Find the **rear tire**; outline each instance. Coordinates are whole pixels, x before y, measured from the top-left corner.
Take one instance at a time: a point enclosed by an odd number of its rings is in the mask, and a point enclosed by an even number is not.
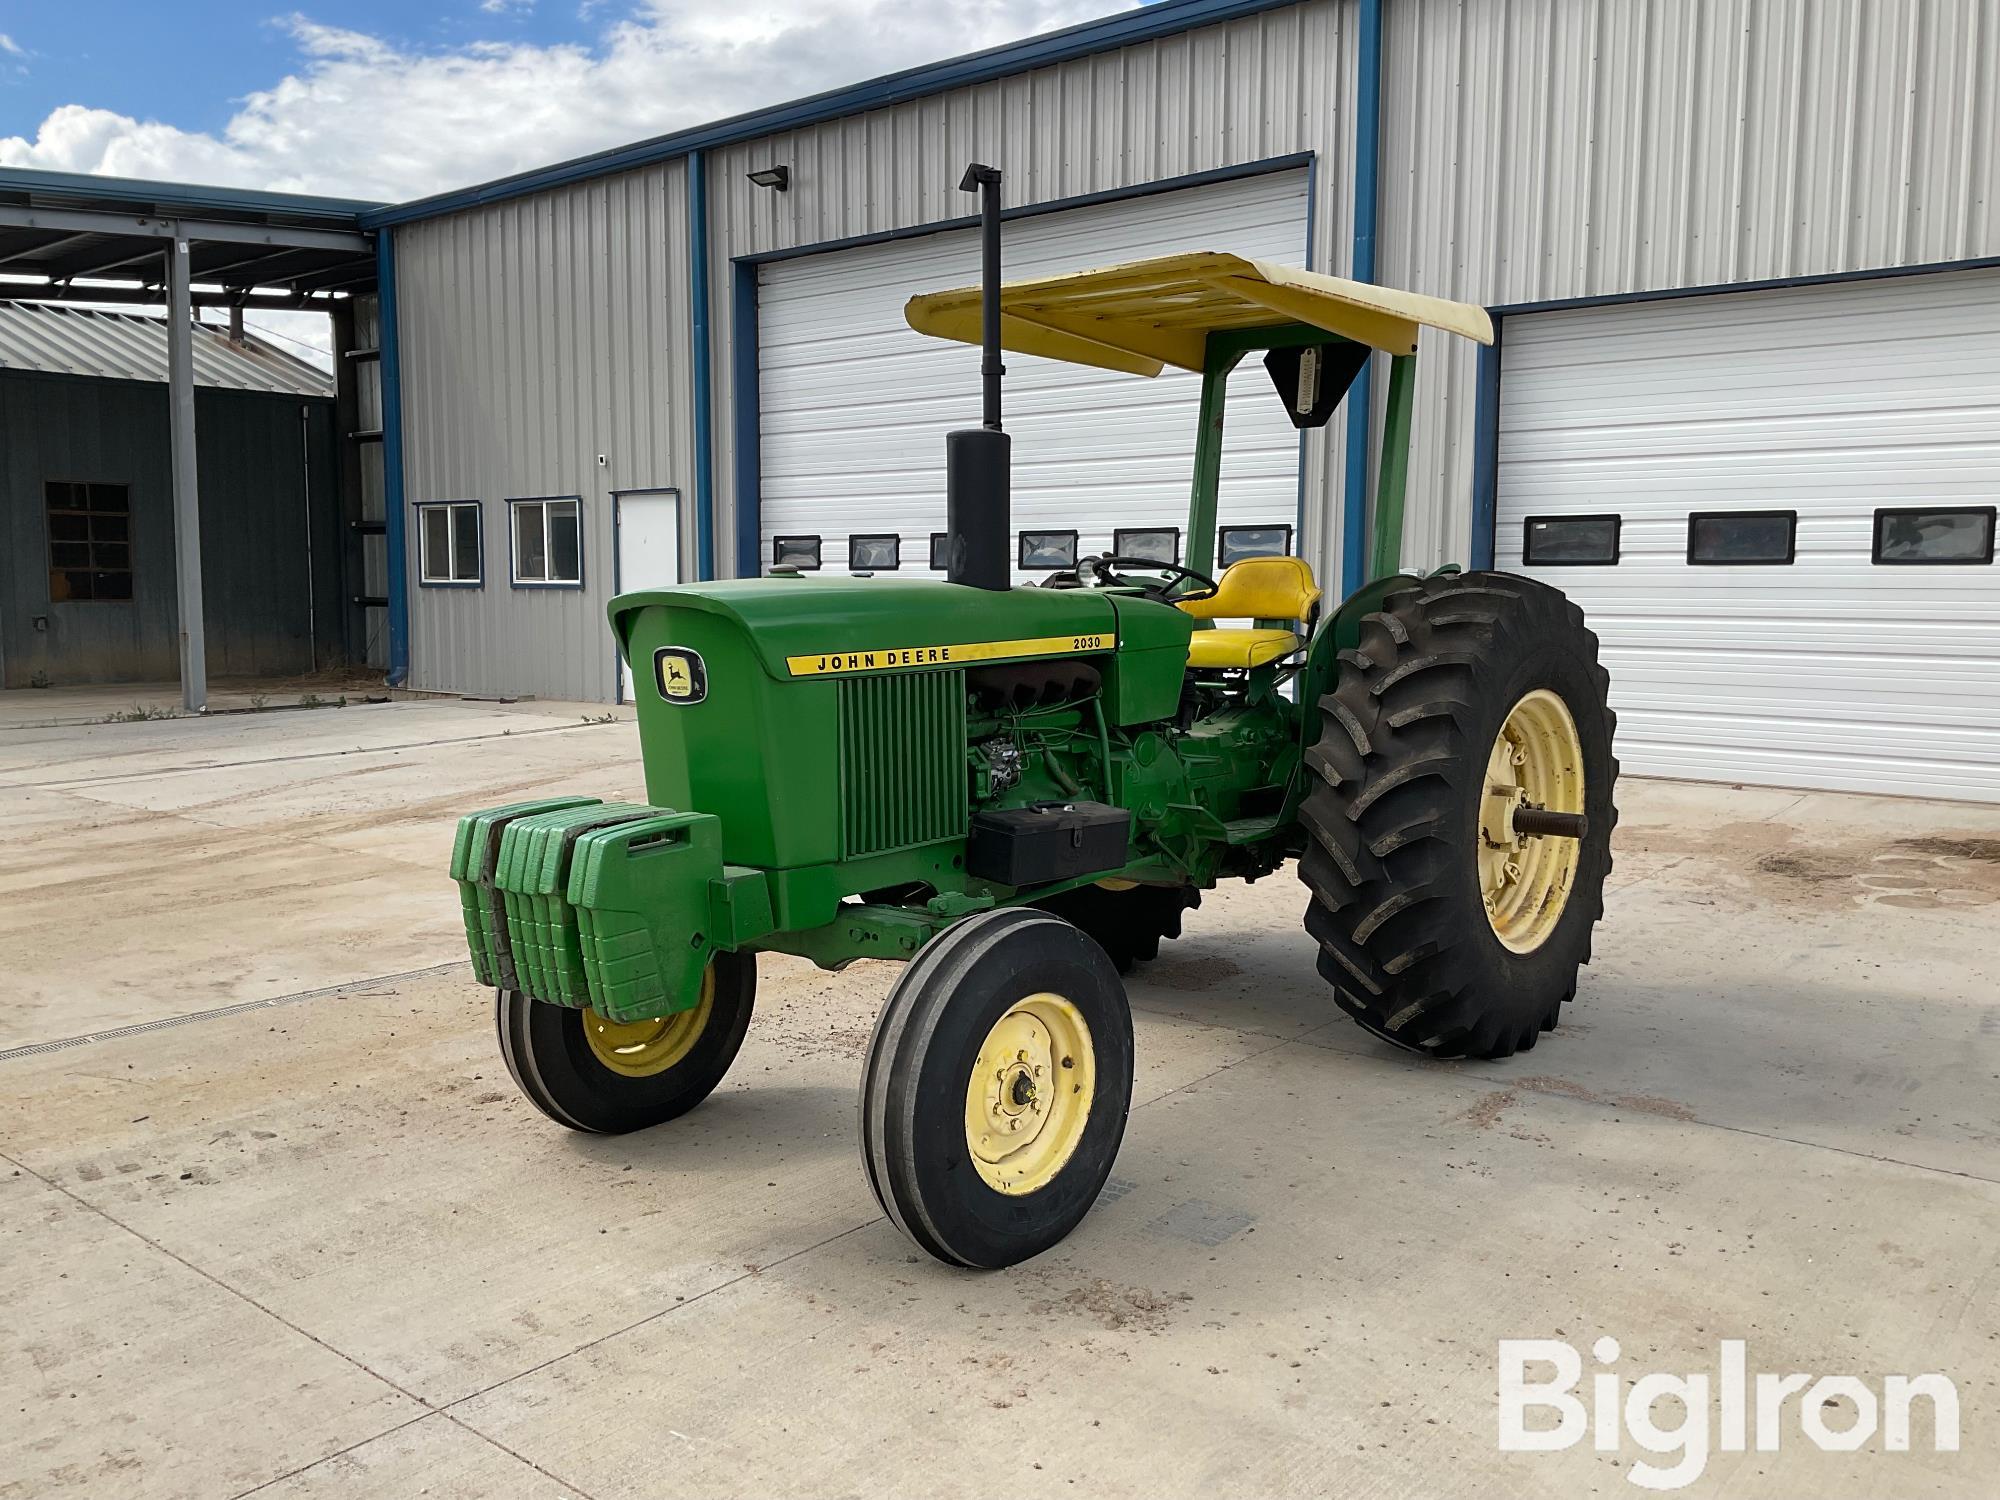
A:
[[[592,1012],[546,1003],[506,989],[496,996],[496,1023],[503,1059],[521,1092],[548,1117],[571,1129],[596,1134],[624,1134],[662,1123],[693,1109],[719,1085],[740,1050],[754,1006],[756,981],[754,954],[719,953],[710,963],[703,1002],[694,1010],[660,1022],[621,1027]]]
[[[1132,1089],[1133,1049],[1130,1013],[1122,985],[1101,948],[1071,924],[1038,909],[1009,908],[977,915],[951,927],[920,951],[891,989],[871,1040],[861,1091],[861,1147],[868,1181],[886,1215],[917,1246],[947,1264],[981,1269],[1010,1266],[1052,1248],[1080,1222],[1103,1189],[1124,1133]]]
[[[1071,923],[1099,944],[1120,975],[1130,973],[1137,963],[1155,960],[1162,940],[1180,938],[1184,913],[1200,905],[1201,892],[1193,887],[1141,885],[1115,889],[1095,884],[1074,889],[1035,904]]]
[[[1342,652],[1338,684],[1321,702],[1322,734],[1306,757],[1310,781],[1301,816],[1309,838],[1298,872],[1312,894],[1304,924],[1321,947],[1318,966],[1344,1009],[1363,1027],[1397,1045],[1437,1057],[1502,1058],[1530,1047],[1555,1024],[1591,951],[1616,819],[1608,679],[1580,609],[1551,587],[1513,574],[1471,573],[1413,581],[1364,618],[1359,648]],[[1520,853],[1512,869],[1529,868],[1529,887],[1504,886],[1496,908],[1482,860],[1513,858],[1492,838],[1491,790],[1497,783],[1489,764],[1508,763],[1502,731],[1547,722],[1566,745],[1557,779],[1581,771],[1581,788],[1567,782],[1589,824],[1585,836],[1553,855],[1559,876],[1545,889],[1532,886],[1539,853]],[[1554,840],[1526,840],[1518,848],[1537,851]]]

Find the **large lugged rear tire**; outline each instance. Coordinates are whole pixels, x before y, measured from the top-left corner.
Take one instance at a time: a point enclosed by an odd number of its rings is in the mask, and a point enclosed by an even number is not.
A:
[[[694,1009],[657,1021],[626,1024],[612,1022],[594,1012],[541,1002],[515,991],[500,990],[496,1000],[496,1026],[503,1058],[520,1091],[546,1116],[575,1131],[619,1135],[662,1123],[695,1108],[722,1081],[742,1045],[755,1003],[755,959],[753,953],[718,953],[705,973],[701,1000]]]
[[[1361,1025],[1392,1043],[1436,1057],[1502,1058],[1533,1046],[1574,994],[1578,969],[1590,956],[1616,817],[1608,679],[1581,611],[1557,590],[1526,578],[1494,572],[1432,577],[1391,593],[1363,622],[1359,648],[1343,652],[1336,689],[1321,700],[1322,734],[1306,757],[1311,782],[1301,815],[1310,839],[1298,872],[1312,894],[1304,925],[1321,947],[1317,965],[1343,1007]],[[1512,818],[1530,808],[1584,815],[1586,830],[1578,840],[1515,833]]]

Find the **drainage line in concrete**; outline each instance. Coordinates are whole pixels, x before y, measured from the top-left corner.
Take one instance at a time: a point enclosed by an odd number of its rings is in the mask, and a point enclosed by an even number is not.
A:
[[[0,1063],[21,1057],[41,1055],[187,1024],[238,1015],[262,1009],[274,1008],[333,995],[360,991],[383,985],[436,976],[470,967],[467,960],[453,962],[291,994],[236,1003],[227,1006],[118,1027],[78,1036],[21,1046],[0,1052]]]

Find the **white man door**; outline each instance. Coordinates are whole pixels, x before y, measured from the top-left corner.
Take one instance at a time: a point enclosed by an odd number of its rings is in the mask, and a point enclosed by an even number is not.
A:
[[[670,586],[683,581],[680,540],[680,493],[676,489],[619,492],[613,495],[616,532],[617,584],[619,592]],[[621,703],[634,701],[634,676],[628,663],[623,670]]]

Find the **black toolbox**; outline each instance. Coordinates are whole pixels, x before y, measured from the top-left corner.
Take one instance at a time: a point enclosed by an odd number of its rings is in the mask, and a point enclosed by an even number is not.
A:
[[[966,859],[967,872],[978,878],[1016,887],[1037,885],[1120,868],[1128,862],[1131,816],[1129,810],[1091,801],[1036,803],[1025,807],[976,813],[971,820]]]

